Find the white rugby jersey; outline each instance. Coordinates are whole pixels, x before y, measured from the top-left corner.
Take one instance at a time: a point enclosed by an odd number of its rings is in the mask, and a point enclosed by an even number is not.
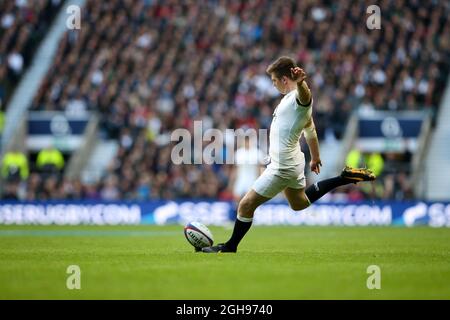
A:
[[[304,155],[301,150],[299,140],[305,125],[312,115],[312,97],[310,104],[306,106],[299,105],[296,100],[297,98],[297,90],[293,90],[284,96],[276,108],[273,114],[273,119],[270,127],[269,144],[270,142],[269,151],[270,161],[269,168],[278,169],[293,169],[304,161]]]

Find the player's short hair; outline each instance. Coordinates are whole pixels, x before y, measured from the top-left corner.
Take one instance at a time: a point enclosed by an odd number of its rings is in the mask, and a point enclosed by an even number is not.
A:
[[[292,58],[286,56],[282,56],[277,59],[277,60],[270,64],[266,70],[266,72],[270,75],[274,74],[276,78],[280,79],[284,76],[289,77],[287,78],[292,79],[291,68],[293,68],[297,66],[295,62]]]

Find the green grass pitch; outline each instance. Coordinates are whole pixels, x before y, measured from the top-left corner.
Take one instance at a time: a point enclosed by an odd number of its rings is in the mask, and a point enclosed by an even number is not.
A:
[[[379,227],[253,227],[241,244],[238,254],[209,254],[195,253],[184,237],[182,226],[102,226],[0,226],[0,299],[364,299],[450,299],[450,229]],[[66,281],[69,276],[66,272],[69,265],[79,265],[81,272],[81,290],[67,290]],[[381,289],[369,290],[366,285],[369,275],[366,268],[371,265],[378,265],[381,271]],[[224,240],[230,235],[231,229],[211,227],[217,243]]]

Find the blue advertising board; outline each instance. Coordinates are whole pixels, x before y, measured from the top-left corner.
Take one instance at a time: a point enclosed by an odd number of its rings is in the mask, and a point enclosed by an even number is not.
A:
[[[218,201],[161,201],[139,202],[82,202],[64,201],[62,202],[0,202],[0,224],[71,225],[109,225],[142,224],[162,225],[171,224],[185,224],[191,221],[198,221],[208,225],[227,225],[233,222],[236,214],[235,206],[232,202]],[[271,201],[259,207],[255,213],[254,225],[277,225],[362,226],[411,226],[424,225],[434,227],[450,227],[450,203],[446,202],[439,203],[417,202],[380,202],[336,203],[317,203],[302,211],[293,211],[286,202]]]
[[[421,135],[427,132],[425,128],[429,128],[431,118],[430,113],[425,111],[391,112],[378,111],[366,113],[360,112],[358,116],[358,129],[357,138],[355,142],[355,147],[363,152],[398,152],[402,153],[408,151],[412,153],[416,152]]]
[[[83,142],[83,135],[88,125],[90,118],[90,114],[87,113],[75,116],[61,112],[53,112],[44,111],[40,112],[30,112],[27,124],[27,137],[26,144],[29,151],[39,151],[44,148],[51,146],[55,146],[62,151],[69,152],[78,149]]]
[[[416,138],[420,136],[421,129],[423,122],[423,118],[417,119],[399,119],[392,117],[381,120],[375,119],[376,120],[360,119],[359,122],[359,137],[364,138],[375,138],[382,137],[391,138],[395,137],[412,138]]]

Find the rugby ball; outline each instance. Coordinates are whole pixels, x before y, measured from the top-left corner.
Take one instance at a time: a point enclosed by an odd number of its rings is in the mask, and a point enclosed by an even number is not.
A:
[[[211,246],[213,245],[213,236],[210,230],[203,224],[199,222],[189,222],[184,228],[184,233],[186,238],[190,244],[197,248],[201,248]]]

